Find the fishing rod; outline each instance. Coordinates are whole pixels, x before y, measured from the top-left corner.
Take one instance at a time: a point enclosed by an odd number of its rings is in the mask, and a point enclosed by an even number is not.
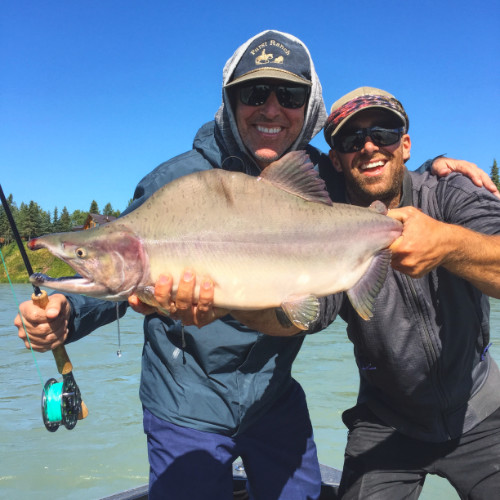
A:
[[[63,379],[63,383],[58,383],[56,379],[50,378],[43,387],[41,407],[43,420],[46,428],[51,432],[55,432],[62,423],[69,431],[74,428],[78,420],[85,418],[88,414],[88,409],[82,400],[80,391],[72,373],[73,367],[64,346],[62,345],[53,349],[52,352],[56,362],[57,368]],[[29,276],[34,273],[31,265],[1,185],[0,186],[0,198],[25,266]],[[31,298],[34,304],[41,308],[45,309],[49,301],[48,294],[32,283],[34,291]]]

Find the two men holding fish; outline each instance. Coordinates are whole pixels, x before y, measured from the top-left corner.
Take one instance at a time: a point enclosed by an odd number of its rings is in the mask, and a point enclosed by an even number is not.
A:
[[[50,287],[89,295],[53,295],[46,311],[36,310],[28,302],[20,306],[34,347],[42,350],[76,340],[116,318],[114,304],[99,299],[121,300],[134,293],[129,302],[146,313],[153,310],[137,304],[137,298],[166,310],[172,309],[169,289],[177,290],[176,307],[189,302],[195,278],[191,270],[177,283],[181,268],[190,267],[203,279],[193,292],[200,300],[193,310],[175,313],[187,323],[211,321],[211,297],[214,292],[214,305],[231,309],[231,313],[197,331],[164,314],[148,314],[144,324],[145,337],[140,394],[144,409],[144,426],[148,439],[151,498],[232,498],[231,463],[241,455],[248,475],[252,498],[318,498],[320,490],[319,466],[303,389],[291,376],[291,366],[304,338],[293,333],[320,331],[347,307],[338,291],[349,289],[349,297],[359,314],[370,317],[390,259],[386,248],[401,232],[401,224],[380,214],[377,203],[370,209],[344,205],[347,227],[332,214],[331,202],[303,153],[283,154],[305,149],[313,165],[329,160],[308,143],[321,128],[326,118],[320,85],[306,46],[293,36],[270,30],[254,37],[241,46],[225,66],[223,101],[214,121],[200,128],[192,150],[161,165],[139,183],[130,210],[115,224],[102,228],[105,238],[96,233],[66,237],[62,246],[55,237],[40,238],[30,244],[33,249],[44,246],[76,266],[83,279],[45,283]],[[329,273],[341,256],[355,258],[364,274],[351,263],[333,273],[346,280],[338,285]],[[254,48],[265,45],[276,50],[264,65],[256,63]],[[345,242],[341,235],[358,225],[358,233],[374,235]],[[262,333],[293,336],[281,340]],[[159,275],[173,270],[174,280]],[[123,315],[128,303],[123,302],[119,307]],[[335,242],[339,247],[321,248]]]

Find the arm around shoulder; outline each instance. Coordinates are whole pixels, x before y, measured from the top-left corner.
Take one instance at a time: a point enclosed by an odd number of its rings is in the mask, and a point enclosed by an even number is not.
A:
[[[498,198],[500,198],[500,192],[488,174],[474,163],[463,160],[457,160],[441,155],[431,160],[428,160],[415,171],[421,174],[427,170],[439,177],[445,177],[454,172],[460,173],[471,179],[476,186],[485,188],[492,193]]]

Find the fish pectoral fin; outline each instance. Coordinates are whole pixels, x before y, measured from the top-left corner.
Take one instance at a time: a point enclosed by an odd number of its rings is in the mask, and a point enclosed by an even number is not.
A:
[[[322,203],[331,206],[332,202],[327,192],[325,183],[319,176],[305,151],[293,151],[285,155],[280,159],[272,163],[264,169],[258,179],[269,182],[278,188],[311,202]]]
[[[357,283],[351,289],[346,292],[352,305],[358,314],[365,320],[369,320],[373,315],[373,309],[375,300],[381,289],[386,279],[388,269],[391,259],[391,250],[385,249],[375,255],[367,271]]]
[[[320,307],[319,301],[317,297],[313,295],[307,295],[309,296],[291,297],[281,304],[281,307],[290,321],[291,321],[293,325],[302,330],[307,330],[314,321],[319,317]]]
[[[142,302],[155,308],[159,310],[162,314],[166,315],[170,315],[170,311],[164,308],[159,304],[154,295],[154,286],[143,286],[145,287],[140,287],[135,290],[135,294]]]

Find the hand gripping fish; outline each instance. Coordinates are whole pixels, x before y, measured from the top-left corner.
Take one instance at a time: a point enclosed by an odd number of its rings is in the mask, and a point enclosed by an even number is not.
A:
[[[83,294],[107,300],[120,301],[135,293],[145,302],[154,305],[154,284],[160,274],[170,273],[174,279],[173,294],[177,288],[177,279],[185,268],[193,269],[197,275],[210,277],[214,284],[214,306],[237,310],[257,310],[280,306],[293,324],[305,330],[319,315],[318,297],[345,291],[357,312],[366,320],[372,316],[373,303],[385,279],[391,255],[388,246],[402,233],[402,223],[385,216],[385,206],[379,201],[369,208],[332,203],[321,179],[304,151],[289,153],[263,170],[260,177],[218,169],[196,172],[177,179],[162,187],[134,211],[109,223],[86,231],[51,234],[30,240],[28,245],[31,250],[45,248],[71,266],[81,277],[54,279],[42,274],[32,274],[31,282],[62,292]]]

